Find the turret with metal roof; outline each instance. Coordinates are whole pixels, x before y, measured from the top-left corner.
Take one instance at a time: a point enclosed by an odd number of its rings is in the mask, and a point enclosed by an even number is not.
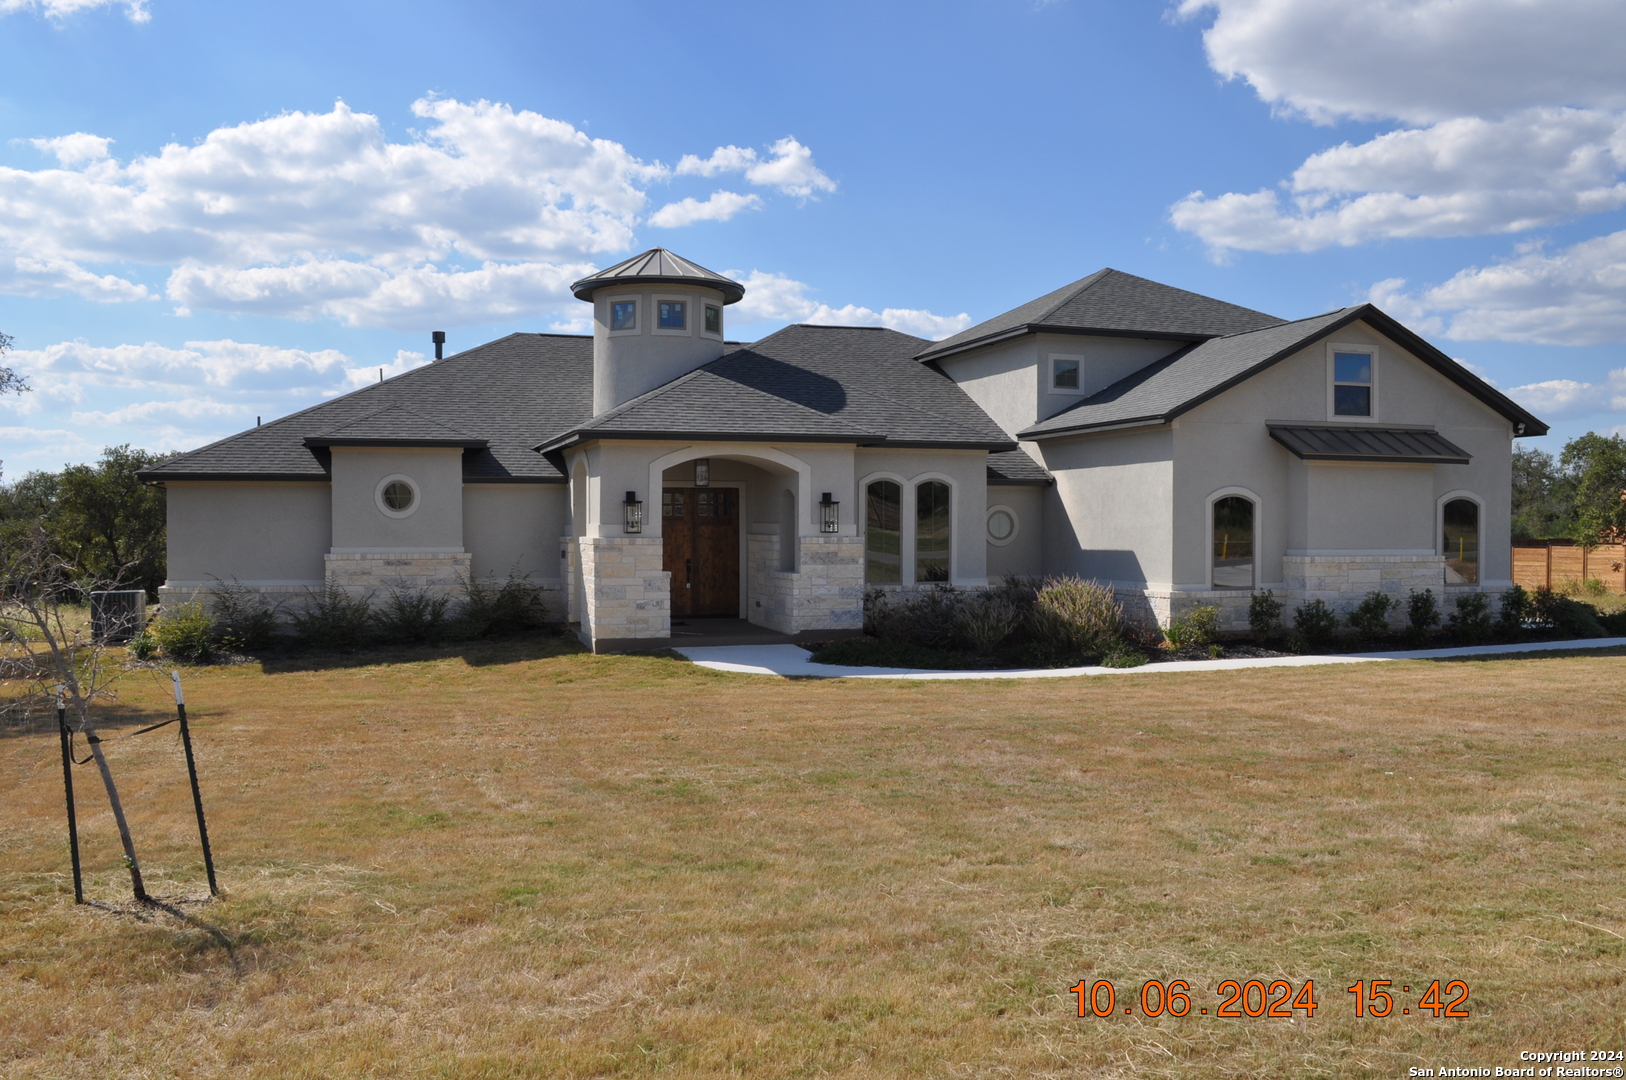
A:
[[[742,299],[745,290],[742,284],[698,265],[664,248],[657,247],[577,281],[570,288],[577,299],[590,301],[597,290],[609,286],[632,288],[661,284],[701,286],[715,289],[722,293],[725,304],[733,304]]]
[[[600,415],[721,357],[724,349],[724,308],[742,299],[745,286],[662,248],[655,248],[577,281],[571,288],[575,296],[594,305],[594,413]]]

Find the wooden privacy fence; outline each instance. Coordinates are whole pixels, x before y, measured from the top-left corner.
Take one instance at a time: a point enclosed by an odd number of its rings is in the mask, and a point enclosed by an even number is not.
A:
[[[1512,548],[1512,576],[1515,583],[1527,589],[1543,587],[1556,588],[1567,581],[1582,582],[1596,578],[1611,592],[1626,593],[1626,545],[1608,544],[1587,549],[1569,542],[1553,541],[1544,543],[1515,544]]]

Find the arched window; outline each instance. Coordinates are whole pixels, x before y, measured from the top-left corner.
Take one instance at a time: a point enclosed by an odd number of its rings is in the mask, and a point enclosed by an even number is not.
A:
[[[917,486],[915,581],[920,582],[946,582],[950,580],[951,511],[949,484],[939,481],[926,481]]]
[[[1233,495],[1216,499],[1213,504],[1212,557],[1212,584],[1215,589],[1229,588],[1250,589],[1254,587],[1254,567],[1255,509],[1253,501],[1243,496]]]
[[[901,538],[901,486],[893,481],[879,480],[868,484],[866,491],[866,582],[873,584],[900,584],[902,579]]]
[[[1478,584],[1479,507],[1473,500],[1460,498],[1448,501],[1443,508],[1443,553],[1445,557],[1445,579],[1447,584]]]

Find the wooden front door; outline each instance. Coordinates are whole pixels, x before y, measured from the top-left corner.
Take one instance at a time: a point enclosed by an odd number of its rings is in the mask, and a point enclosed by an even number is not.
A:
[[[737,488],[669,488],[662,492],[663,568],[671,574],[671,616],[739,616],[739,501]]]

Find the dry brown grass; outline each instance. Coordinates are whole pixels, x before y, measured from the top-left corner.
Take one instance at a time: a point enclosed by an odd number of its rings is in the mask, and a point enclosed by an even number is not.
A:
[[[1409,1066],[1514,1065],[1520,1050],[1623,1048],[1626,958],[1626,698],[1619,655],[988,683],[793,682],[710,673],[670,659],[549,655],[545,647],[496,646],[323,669],[202,668],[187,685],[225,900],[136,913],[124,902],[116,839],[94,785],[80,787],[93,908],[70,903],[55,732],[41,728],[0,737],[0,1073],[10,1077],[571,1077],[671,1073],[678,1076],[1404,1076]],[[203,894],[182,759],[169,729],[110,746],[153,890],[174,900]],[[1111,977],[1124,1003],[1146,978],[1187,978],[1204,1006],[1222,978],[1314,978],[1321,1005],[1313,1020],[1077,1018],[1072,983]],[[1472,1019],[1356,1019],[1345,987],[1362,978],[1466,980]],[[126,729],[169,710],[162,685],[138,676],[125,686]]]

